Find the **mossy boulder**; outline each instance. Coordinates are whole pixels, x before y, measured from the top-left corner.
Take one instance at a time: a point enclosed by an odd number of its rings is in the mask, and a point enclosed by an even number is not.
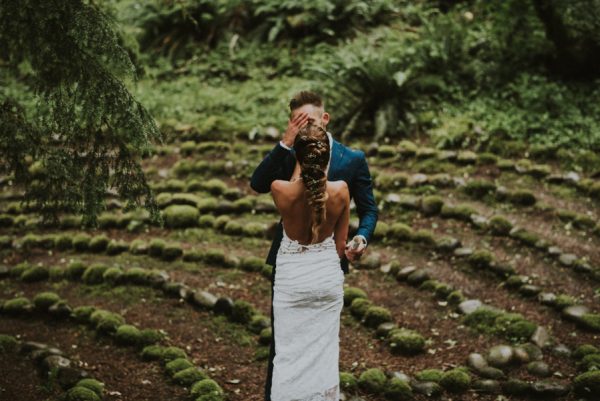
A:
[[[80,306],[75,308],[74,308],[72,312],[72,317],[78,322],[84,323],[90,321],[91,314],[96,311],[96,308],[92,306]]]
[[[593,397],[589,399],[592,399],[600,393],[600,370],[593,370],[581,374],[575,377],[573,384],[574,392],[579,395],[586,397],[588,396]]]
[[[365,291],[359,288],[355,287],[345,287],[344,290],[344,306],[349,306],[351,305],[353,300],[357,298],[367,298],[367,295]]]
[[[270,327],[270,319],[267,317],[263,315],[259,314],[254,314],[251,319],[248,325],[249,330],[254,333],[258,334],[264,329]]]
[[[388,232],[388,236],[397,240],[401,240],[407,241],[412,239],[413,235],[413,231],[411,227],[403,223],[397,222],[391,225]]]
[[[160,258],[166,245],[166,243],[163,239],[153,238],[148,245],[148,254],[153,257],[158,258]]]
[[[580,369],[585,371],[596,370],[600,370],[600,353],[596,353],[592,354],[589,354],[583,357],[579,363],[579,365]]]
[[[87,387],[81,386],[76,386],[71,388],[65,393],[64,397],[65,401],[100,401],[101,399],[99,395],[91,389]]]
[[[579,323],[585,327],[591,330],[596,332],[600,332],[600,314],[590,313],[586,313],[581,316]]]
[[[395,354],[412,355],[422,352],[424,350],[426,343],[425,338],[419,333],[413,330],[401,328],[390,330],[387,339],[391,352]]]
[[[249,303],[245,301],[241,300],[236,300],[233,305],[231,317],[231,320],[238,323],[245,324],[249,323],[255,313],[254,307]]]
[[[492,234],[502,236],[508,235],[513,227],[511,222],[505,218],[501,216],[494,216],[489,219],[488,224],[489,229]]]
[[[161,331],[153,329],[142,329],[140,332],[140,340],[139,338],[140,345],[145,345],[143,346],[154,344],[162,340],[166,336]]]
[[[358,384],[357,380],[353,374],[349,372],[340,372],[339,375],[339,380],[341,389],[347,392],[354,392],[358,389]]]
[[[149,345],[144,347],[140,353],[141,357],[146,361],[157,360],[162,360],[164,353],[165,347],[158,345]],[[185,354],[182,358],[186,358]],[[177,359],[176,357],[172,359]]]
[[[184,358],[177,358],[167,363],[165,366],[167,373],[170,377],[173,377],[177,372],[190,368],[194,366],[188,359]]]
[[[208,395],[223,396],[224,392],[222,388],[218,385],[218,383],[211,379],[207,378],[194,383],[191,388],[190,393],[194,396],[203,396]]]
[[[442,377],[439,382],[441,386],[451,393],[461,393],[466,392],[469,388],[471,384],[471,379],[470,375],[461,369],[452,369],[444,373]]]
[[[470,255],[468,256],[467,260],[469,264],[473,267],[478,268],[486,268],[490,266],[494,260],[494,256],[489,250],[480,249],[475,251]]]
[[[165,225],[170,228],[181,228],[194,227],[198,226],[200,214],[199,210],[195,206],[178,204],[169,206],[162,212],[165,219]]]
[[[18,297],[5,301],[2,305],[2,311],[7,314],[12,315],[16,315],[28,312],[32,310],[34,306],[28,298],[24,297]]]
[[[111,256],[120,254],[129,250],[129,244],[126,242],[122,240],[118,240],[112,239],[108,244],[106,248],[106,253]]]
[[[221,249],[208,249],[204,254],[204,261],[209,264],[219,265],[224,266],[226,265],[226,257],[225,252]]]
[[[114,266],[116,267],[110,267],[103,272],[102,277],[103,281],[111,285],[114,285],[118,283],[122,280],[123,272],[123,270],[119,267]]]
[[[585,344],[578,346],[573,353],[573,356],[578,359],[580,359],[589,354],[591,354],[600,353],[600,349],[595,346],[591,344]]]
[[[506,199],[513,204],[521,206],[533,206],[537,200],[535,196],[531,191],[525,190],[517,190],[515,191],[511,191],[506,194]]]
[[[76,386],[83,387],[87,388],[93,391],[101,398],[103,397],[104,390],[105,386],[105,384],[99,381],[92,378],[85,378],[80,380],[80,381],[76,383]]]
[[[372,368],[365,371],[359,376],[358,383],[359,387],[363,390],[369,393],[375,394],[379,394],[383,392],[387,379],[383,371],[377,368]]]
[[[187,358],[187,354],[186,354],[185,350],[182,349],[174,346],[164,347],[161,356],[162,361],[165,363],[178,358]]]
[[[90,240],[88,248],[89,251],[97,253],[104,252],[109,244],[110,240],[106,235],[102,234],[94,236],[94,237]]]
[[[364,315],[365,315],[368,308],[372,306],[372,301],[369,300],[365,298],[357,298],[352,301],[352,302],[350,306],[350,310],[352,315],[361,320]]]
[[[13,336],[10,335],[0,334],[0,354],[12,352],[16,351],[18,348],[19,343],[17,339]]]
[[[269,328],[262,329],[259,335],[259,341],[261,344],[266,345],[270,344],[272,340],[272,330],[269,326]]]
[[[496,186],[493,182],[486,180],[476,179],[467,183],[463,189],[466,194],[476,199],[480,199],[496,190]]]
[[[86,268],[86,269],[82,276],[83,282],[87,284],[99,284],[103,282],[103,275],[110,266],[100,263],[95,263]]]
[[[124,345],[136,345],[140,344],[141,340],[141,331],[136,327],[132,325],[127,324],[123,324],[116,329],[115,338],[118,343]]]
[[[251,272],[256,272],[261,271],[261,270],[265,264],[264,260],[265,259],[254,256],[251,256],[243,258],[242,259],[240,263],[240,268],[243,270]]]
[[[215,224],[216,218],[215,216],[211,215],[201,215],[198,220],[198,224],[200,227],[204,227],[213,228]]]
[[[33,300],[33,304],[34,304],[36,309],[46,311],[52,305],[57,302],[61,299],[59,295],[53,292],[41,292],[36,295]]]
[[[172,377],[175,382],[181,385],[190,386],[197,382],[208,378],[207,374],[199,368],[195,367],[190,367],[177,372]]]
[[[76,280],[80,279],[87,268],[87,266],[84,262],[80,261],[74,261],[70,263],[67,266],[65,273],[65,277],[71,280]]]
[[[164,247],[160,256],[161,259],[167,261],[171,261],[175,260],[183,255],[183,250],[180,244],[176,243],[167,243]]]
[[[389,322],[393,321],[391,313],[388,309],[378,306],[370,306],[366,311],[364,318],[364,322],[365,326],[372,328],[376,328],[382,323]]]
[[[439,383],[442,378],[444,374],[443,370],[437,369],[425,369],[415,374],[415,378],[420,381],[429,381]]]
[[[440,213],[444,203],[443,199],[439,196],[435,195],[429,195],[431,196],[426,196],[422,199],[421,204],[421,209],[423,213],[427,216],[431,216]]]
[[[71,235],[67,234],[56,235],[55,240],[54,247],[60,251],[64,251],[72,248],[73,246],[73,239]]]
[[[25,282],[33,282],[40,281],[48,279],[49,275],[49,269],[44,266],[33,266],[24,271],[21,275],[20,279]]]
[[[102,309],[100,309],[93,312],[90,316],[90,321],[100,333],[108,333],[110,334],[116,332],[119,326],[126,324],[124,319],[121,315]]]
[[[123,272],[123,276],[122,278],[123,282],[132,284],[143,285],[148,283],[149,279],[150,272],[144,268],[138,267],[133,267],[128,269]]]
[[[444,204],[440,212],[440,215],[445,218],[450,218],[469,222],[472,214],[477,214],[477,211],[471,207],[467,205],[456,205],[452,206],[450,205]]]
[[[392,377],[386,385],[383,392],[386,399],[393,401],[409,400],[413,398],[413,394],[412,389],[406,381],[401,379],[397,377]]]

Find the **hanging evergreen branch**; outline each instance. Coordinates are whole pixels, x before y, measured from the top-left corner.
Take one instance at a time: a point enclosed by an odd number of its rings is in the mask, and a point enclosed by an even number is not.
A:
[[[153,139],[163,143],[163,137],[151,115],[129,92],[124,81],[135,78],[135,68],[126,50],[122,47],[115,21],[93,1],[79,0],[62,1],[4,0],[0,3],[0,63],[18,78],[20,65],[29,64],[34,74],[25,82],[36,96],[36,109],[27,111],[13,99],[0,99],[0,173],[13,174],[15,183],[24,189],[23,201],[28,207],[31,203],[45,221],[57,222],[59,212],[82,213],[85,226],[97,226],[96,216],[104,209],[106,192],[113,186],[121,198],[127,201],[126,211],[143,204],[154,222],[162,223],[159,209],[141,168],[140,160],[151,153]]]

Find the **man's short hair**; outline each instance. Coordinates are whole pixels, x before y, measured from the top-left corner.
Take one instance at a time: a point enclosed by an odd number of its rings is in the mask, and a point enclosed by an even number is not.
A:
[[[294,110],[307,104],[311,104],[317,107],[323,107],[323,101],[320,95],[314,92],[310,91],[301,91],[294,95],[289,104],[290,112],[293,112]]]

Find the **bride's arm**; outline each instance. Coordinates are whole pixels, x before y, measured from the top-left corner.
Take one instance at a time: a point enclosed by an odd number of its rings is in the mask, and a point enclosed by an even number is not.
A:
[[[342,191],[343,195],[342,195],[344,207],[341,214],[336,223],[334,235],[336,245],[336,249],[340,258],[340,259],[345,258],[345,248],[349,229],[350,207],[350,202],[349,191],[347,185],[344,186]]]

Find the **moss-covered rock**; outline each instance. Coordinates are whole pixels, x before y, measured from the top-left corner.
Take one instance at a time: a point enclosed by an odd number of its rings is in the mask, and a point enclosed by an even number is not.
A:
[[[457,305],[464,301],[466,298],[460,290],[455,290],[451,292],[450,292],[447,297],[446,299],[450,305]]]
[[[56,235],[55,240],[54,247],[60,251],[64,251],[72,248],[73,246],[73,239],[71,235],[67,234]]]
[[[449,218],[470,222],[470,216],[477,213],[477,211],[471,207],[467,205],[457,205],[453,206],[444,204],[440,212],[440,215],[445,218]]]
[[[249,330],[254,333],[258,334],[264,329],[270,327],[270,319],[267,317],[259,313],[257,313],[252,316],[250,321],[248,325]]]
[[[76,386],[71,388],[65,393],[64,398],[67,401],[99,401],[101,400],[100,396],[96,394],[93,390],[83,386]]]
[[[191,388],[190,393],[195,396],[214,395],[219,396],[223,396],[224,392],[222,388],[218,385],[218,383],[211,379],[207,378],[194,383]]]
[[[585,344],[578,346],[573,353],[573,356],[578,359],[580,359],[589,354],[591,354],[600,353],[600,349],[595,346],[591,344]]]
[[[18,297],[5,301],[2,305],[2,311],[7,314],[12,315],[17,315],[23,313],[29,312],[33,309],[33,305],[29,299],[25,297]]]
[[[124,319],[121,315],[102,309],[100,309],[93,312],[90,316],[90,321],[100,333],[112,333],[116,332],[117,328],[125,323]]]
[[[204,254],[204,261],[209,264],[219,265],[224,266],[226,265],[226,256],[223,250],[221,249],[208,249]]]
[[[486,180],[479,179],[475,179],[467,183],[463,189],[466,194],[474,198],[479,199],[483,198],[484,196],[492,193],[496,190],[496,186],[493,182]]]
[[[80,306],[75,308],[74,308],[72,312],[72,317],[78,322],[84,323],[90,321],[91,314],[96,311],[96,308],[92,306]]]
[[[350,306],[350,310],[352,315],[359,319],[362,319],[369,307],[372,306],[372,301],[369,300],[365,298],[357,298],[352,301],[352,302]]]
[[[95,263],[87,267],[82,276],[82,281],[87,284],[99,284],[103,282],[103,275],[110,266],[100,263]]]
[[[416,331],[404,328],[397,328],[399,329],[394,329],[389,332],[387,340],[390,347],[391,352],[395,354],[412,355],[422,352],[425,348],[426,342],[424,337]]]
[[[215,216],[211,215],[202,215],[198,220],[198,224],[200,227],[213,228],[215,224],[216,218]]]
[[[383,392],[387,379],[383,371],[377,368],[366,369],[359,377],[358,382],[359,387],[363,390],[369,393],[375,394],[379,394]]]
[[[104,252],[109,244],[110,240],[106,235],[102,234],[94,236],[94,237],[90,240],[88,248],[89,251],[97,253]]]
[[[140,330],[136,327],[132,325],[126,324],[122,324],[124,325],[120,325],[116,331],[115,336],[117,343],[124,345],[139,345],[141,341],[141,334]]]
[[[25,282],[33,282],[40,281],[48,279],[49,275],[49,269],[44,266],[33,266],[24,271],[21,275],[20,279]]]
[[[195,367],[190,367],[177,372],[172,377],[175,382],[181,385],[190,386],[197,382],[208,378],[207,374],[199,368]]]
[[[52,305],[57,302],[61,299],[59,295],[53,292],[41,292],[36,295],[33,300],[33,304],[34,304],[36,309],[46,311]]]
[[[442,377],[439,382],[447,391],[454,393],[462,393],[468,390],[471,383],[471,379],[470,375],[463,370],[459,369],[452,369],[444,373]]]
[[[580,321],[579,323],[585,327],[591,330],[596,332],[600,332],[600,314],[590,313],[586,313],[581,316]]]
[[[196,227],[199,223],[200,211],[194,206],[177,204],[169,206],[162,212],[165,219],[165,225],[170,228],[179,228]]]
[[[339,380],[341,389],[347,392],[354,392],[358,389],[358,384],[357,380],[353,374],[349,372],[340,372],[339,375]]]
[[[177,372],[190,368],[194,366],[188,359],[184,358],[177,358],[167,363],[166,363],[165,367],[168,375],[172,378]]]
[[[468,256],[467,260],[469,264],[473,267],[478,268],[486,268],[490,266],[494,260],[494,256],[489,250],[480,249],[475,251],[470,255]]]
[[[600,394],[600,370],[593,370],[581,374],[575,377],[574,382],[573,380],[574,392],[577,394],[586,397],[594,397]]]
[[[116,267],[110,267],[103,272],[102,277],[103,281],[111,285],[114,285],[118,283],[122,280],[123,272],[123,270],[119,267],[114,266]]]
[[[355,287],[345,287],[344,290],[344,306],[349,306],[351,305],[353,300],[357,298],[367,298],[367,295],[365,291],[359,288]]]
[[[512,223],[505,218],[501,216],[492,216],[488,222],[488,226],[492,234],[502,236],[508,235],[512,228],[513,228]]]
[[[15,352],[18,348],[19,343],[17,339],[13,336],[10,335],[0,334],[0,354]]]
[[[252,317],[255,313],[254,307],[249,303],[245,301],[241,300],[236,300],[233,305],[231,317],[231,320],[238,323],[245,324],[249,323],[251,321]]]
[[[437,369],[425,369],[415,374],[415,378],[420,381],[429,381],[439,383],[442,378],[444,374],[443,370]]]
[[[93,391],[101,398],[103,397],[104,390],[105,386],[105,384],[97,380],[90,378],[85,378],[80,380],[80,381],[76,383],[76,386],[83,387],[87,388]]]
[[[144,346],[154,344],[162,340],[166,335],[158,330],[152,329],[142,329],[140,332],[139,344]]]
[[[262,329],[259,335],[259,341],[261,344],[266,345],[270,344],[272,340],[272,330],[269,326],[269,328]]]
[[[186,354],[185,350],[182,349],[174,346],[164,347],[161,357],[162,361],[165,363],[178,358],[187,358],[187,354]]]
[[[87,265],[81,261],[74,261],[70,263],[67,266],[65,273],[65,277],[71,280],[76,280],[80,279],[87,268]]]
[[[164,355],[165,347],[158,345],[149,345],[144,347],[140,353],[142,359],[147,361],[154,360],[162,360]],[[186,355],[181,358],[186,358]],[[177,359],[176,357],[172,359]]]
[[[153,238],[148,245],[148,254],[153,257],[160,258],[166,245],[166,243],[163,239]]]
[[[376,328],[382,323],[389,322],[393,321],[391,313],[388,309],[378,306],[370,306],[366,311],[364,318],[364,322],[365,326],[372,328]]]
[[[600,353],[592,353],[594,354],[589,354],[584,356],[579,363],[579,365],[580,369],[585,371],[596,370],[600,370]]]
[[[577,300],[573,297],[569,295],[565,294],[561,294],[557,295],[554,301],[554,307],[559,311],[569,306],[572,306],[577,304]]]
[[[261,271],[261,270],[265,264],[264,260],[265,259],[254,256],[251,256],[243,258],[242,259],[240,263],[240,268],[243,270],[252,272],[256,272]]]
[[[129,244],[126,242],[122,240],[118,240],[112,239],[108,244],[106,248],[106,252],[107,254],[112,256],[120,254],[129,250]]]
[[[388,236],[397,240],[404,241],[408,241],[412,240],[413,236],[413,231],[411,227],[403,223],[397,222],[391,225],[388,232]]]
[[[167,261],[171,261],[175,260],[183,255],[183,250],[180,244],[174,243],[169,243],[164,246],[161,256],[160,255],[161,259]]]
[[[533,206],[537,200],[535,196],[531,191],[525,190],[517,190],[515,191],[511,191],[506,194],[506,200],[513,204],[521,206]]]
[[[132,254],[137,255],[146,254],[148,251],[149,246],[148,245],[145,240],[139,239],[134,239],[129,245],[129,252]]]
[[[436,241],[434,233],[430,230],[426,229],[420,229],[418,230],[413,232],[412,237],[411,235],[411,240],[416,243],[420,243],[425,245],[432,246],[436,244]]]
[[[439,196],[435,195],[429,195],[431,196],[426,196],[422,199],[421,204],[421,209],[423,213],[428,216],[436,215],[436,214],[440,213],[444,203],[443,199]]]
[[[413,398],[412,390],[409,384],[405,381],[397,377],[392,377],[386,385],[383,392],[386,399],[393,401],[409,400]]]

